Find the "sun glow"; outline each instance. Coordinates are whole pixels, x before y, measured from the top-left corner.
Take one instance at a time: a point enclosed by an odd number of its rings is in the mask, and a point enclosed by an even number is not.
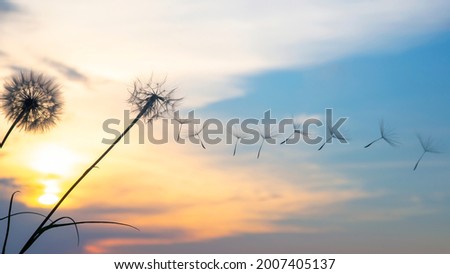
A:
[[[52,193],[45,193],[38,198],[38,202],[41,204],[46,205],[52,205],[56,203],[58,201],[59,197],[56,195]]]
[[[62,146],[51,144],[40,146],[40,147],[31,153],[30,161],[30,165],[33,170],[37,171],[40,177],[37,177],[37,181],[43,186],[43,192],[37,199],[38,202],[43,205],[53,205],[58,201],[61,190],[60,184],[64,181],[64,179],[71,176],[75,166],[80,161],[79,156],[72,151]]]
[[[44,185],[44,193],[38,198],[38,202],[43,205],[51,205],[55,204],[58,200],[61,189],[59,185],[60,181],[57,179],[45,179],[47,180],[42,180],[40,183]]]
[[[71,172],[75,164],[78,162],[79,158],[75,153],[61,146],[55,145],[43,145],[33,153],[31,159],[31,167],[35,170],[39,172],[47,175],[51,175],[66,176]]]

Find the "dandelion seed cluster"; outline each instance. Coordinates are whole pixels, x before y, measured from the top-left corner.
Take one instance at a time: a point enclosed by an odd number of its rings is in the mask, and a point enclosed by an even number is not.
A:
[[[175,91],[175,89],[168,90],[164,87],[165,81],[158,83],[154,83],[151,79],[147,83],[143,83],[138,79],[134,84],[133,90],[130,93],[130,97],[128,101],[133,107],[133,111],[141,113],[142,111],[142,116],[149,122],[162,117],[166,114],[173,112],[177,103],[183,99],[181,98],[173,98],[173,94]]]
[[[61,113],[62,107],[62,103],[59,86],[55,83],[53,79],[45,77],[43,74],[39,74],[32,71],[24,72],[22,71],[13,76],[4,83],[4,90],[0,97],[0,101],[1,107],[5,113],[7,120],[14,121],[21,119],[17,123],[17,127],[21,128],[27,131],[44,131],[55,125]]]

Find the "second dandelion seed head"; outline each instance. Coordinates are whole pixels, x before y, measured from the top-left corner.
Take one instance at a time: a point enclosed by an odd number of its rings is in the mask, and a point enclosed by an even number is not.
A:
[[[166,89],[165,85],[165,81],[153,83],[152,78],[146,83],[142,83],[139,79],[135,81],[128,101],[133,107],[133,111],[141,113],[143,118],[150,122],[174,111],[176,106],[183,98],[173,98],[175,89]]]
[[[47,77],[42,74],[31,71],[21,71],[7,80],[4,85],[4,90],[0,97],[0,101],[1,107],[4,111],[8,120],[13,121],[17,120],[17,127],[21,128],[27,131],[44,131],[55,125],[61,113],[62,107],[62,102],[60,92],[60,88],[53,79]]]

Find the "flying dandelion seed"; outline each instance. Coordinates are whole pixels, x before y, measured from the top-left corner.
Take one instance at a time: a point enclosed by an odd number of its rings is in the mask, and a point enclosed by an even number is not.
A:
[[[281,145],[285,144],[287,142],[294,136],[298,134],[299,135],[305,136],[308,137],[308,133],[307,132],[303,132],[300,128],[302,127],[302,124],[293,120],[293,126],[294,130],[293,133],[282,142],[279,144]]]
[[[6,114],[6,118],[13,123],[0,144],[0,148],[2,148],[14,128],[17,127],[26,131],[36,132],[45,131],[54,126],[58,120],[62,109],[62,103],[59,86],[55,83],[53,79],[46,77],[42,74],[36,73],[32,71],[25,72],[21,71],[5,82],[3,92],[0,96],[1,107]]]
[[[242,131],[243,130],[237,130],[234,126],[231,130],[232,135],[236,138],[236,142],[234,146],[233,156],[235,156],[237,150],[237,146],[240,141],[247,138],[249,136]]]
[[[385,121],[381,120],[379,130],[380,128],[380,137],[374,140],[364,147],[365,148],[367,148],[373,144],[381,140],[383,140],[387,143],[392,146],[396,146],[400,143],[394,138],[396,137],[394,132],[390,129],[387,129],[384,124],[384,122]]]
[[[273,139],[278,135],[280,134],[273,134],[273,132],[272,131],[274,126],[272,126],[272,128],[268,131],[270,132],[263,132],[259,131],[260,135],[262,139],[262,141],[258,151],[257,158],[258,159],[259,159],[262,148],[265,142],[269,142],[266,140]]]
[[[320,151],[325,145],[326,144],[330,142],[334,138],[340,140],[341,142],[345,142],[347,141],[342,135],[338,134],[335,133],[332,129],[328,127],[327,129],[329,134],[329,136],[325,142],[320,146],[318,150]]]
[[[166,80],[160,82],[154,83],[151,77],[148,82],[144,84],[139,80],[135,81],[133,90],[130,93],[130,97],[128,101],[133,107],[133,112],[139,113],[139,119],[143,117],[146,121],[151,123],[155,119],[161,118],[174,111],[177,104],[183,98],[172,98],[175,91],[175,89],[168,90],[164,88]]]
[[[200,134],[203,130],[206,125],[205,122],[202,127],[199,129],[197,129],[197,125],[195,130],[194,133],[190,134],[189,135],[190,138],[194,137],[198,138],[199,142],[203,149],[206,149],[206,147],[203,142],[201,137]]]
[[[177,116],[174,116],[173,119],[178,122],[179,126],[177,136],[176,141],[179,141],[181,132],[183,125],[188,124],[193,122],[192,119],[186,118],[181,118]]]
[[[54,206],[24,245],[20,251],[20,253],[25,253],[44,232],[52,228],[57,227],[55,224],[56,221],[47,224],[53,215],[69,195],[94,168],[96,168],[101,161],[121,140],[141,118],[150,123],[155,119],[162,117],[175,109],[176,104],[182,100],[181,98],[173,98],[175,89],[168,90],[164,88],[165,80],[160,83],[154,83],[151,77],[149,82],[144,84],[138,79],[134,84],[134,88],[130,93],[129,103],[134,107],[134,111],[138,111],[138,114],[130,124],[123,132],[106,150],[71,186]],[[67,224],[61,224],[66,226],[76,224],[80,224],[83,222],[74,222]],[[89,221],[88,223],[107,223],[103,222]],[[114,224],[120,224],[122,223],[108,222]]]
[[[439,153],[441,152],[436,149],[435,149],[433,140],[432,140],[430,136],[429,138],[425,140],[422,136],[418,135],[417,137],[418,137],[420,143],[423,150],[423,152],[416,163],[413,169],[415,171],[417,168],[420,162],[426,153]]]

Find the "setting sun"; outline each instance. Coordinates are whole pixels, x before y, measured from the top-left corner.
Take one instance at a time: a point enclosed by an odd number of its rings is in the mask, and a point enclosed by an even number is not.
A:
[[[46,179],[48,180],[44,180],[41,182],[44,186],[44,194],[43,194],[38,198],[38,202],[43,205],[51,205],[55,204],[58,200],[58,194],[61,190],[59,186],[59,180],[53,179]]]
[[[66,176],[71,172],[74,166],[78,161],[79,157],[73,152],[61,146],[55,145],[45,145],[40,147],[32,154],[31,161],[31,167],[37,171],[47,175],[51,175]]]
[[[38,198],[39,203],[43,204],[44,205],[51,205],[55,204],[58,200],[58,196],[54,194],[50,193],[46,193],[44,194]]]
[[[38,203],[42,205],[50,205],[55,204],[58,200],[61,189],[60,185],[64,179],[73,175],[75,165],[80,161],[80,157],[71,150],[59,145],[48,144],[44,144],[31,153],[30,162],[30,167],[38,173],[37,181],[43,185],[43,191],[37,199]]]

